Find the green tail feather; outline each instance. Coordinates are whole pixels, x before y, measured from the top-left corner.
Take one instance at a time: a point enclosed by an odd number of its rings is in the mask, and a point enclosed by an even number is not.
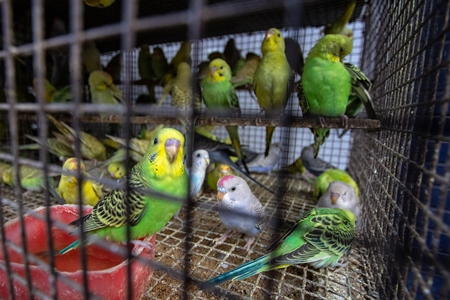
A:
[[[226,126],[226,129],[229,135],[232,142],[234,148],[235,148],[237,156],[241,161],[247,173],[250,173],[246,164],[245,158],[241,147],[238,131],[238,127],[236,126]]]
[[[269,253],[255,260],[249,262],[239,267],[228,272],[211,279],[203,284],[202,288],[208,288],[214,285],[220,284],[226,281],[231,280],[241,280],[249,277],[256,274],[270,269],[270,265],[267,265],[271,258]]]
[[[267,157],[269,153],[270,148],[273,135],[274,132],[276,127],[275,127],[270,126],[266,127],[266,143],[265,156]]]

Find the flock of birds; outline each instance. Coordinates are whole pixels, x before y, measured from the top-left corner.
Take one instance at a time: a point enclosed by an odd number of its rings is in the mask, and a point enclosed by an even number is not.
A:
[[[189,57],[191,46],[190,42],[183,42],[176,56],[168,63],[161,48],[155,47],[152,54],[148,45],[141,45],[138,60],[138,67],[141,78],[147,83],[148,94],[139,96],[139,101],[161,104],[170,93],[173,106],[184,111],[198,108],[201,102],[217,116],[240,116],[240,107],[235,87],[245,86],[254,92],[261,108],[268,117],[280,117],[283,113],[290,93],[296,88],[303,115],[318,116],[322,127],[312,129],[315,139],[314,144],[304,148],[300,157],[290,165],[273,171],[282,148],[279,143],[271,143],[275,127],[266,127],[266,147],[264,153],[256,153],[241,145],[237,126],[226,126],[230,139],[222,141],[205,128],[198,128],[194,134],[194,149],[190,170],[185,165],[185,136],[176,129],[160,126],[144,129],[138,137],[126,140],[110,135],[101,140],[86,132],[77,132],[66,124],[47,114],[49,120],[57,130],[45,141],[29,136],[36,144],[21,145],[19,149],[37,149],[45,145],[49,152],[64,160],[63,174],[44,174],[42,170],[20,165],[20,183],[16,182],[15,169],[5,163],[0,166],[2,180],[5,184],[20,186],[29,191],[41,191],[46,185],[45,177],[61,176],[58,185],[51,180],[49,186],[53,195],[63,203],[81,203],[94,206],[92,212],[70,224],[77,227],[83,224],[83,232],[120,243],[126,242],[126,225],[131,225],[131,239],[139,246],[146,243],[139,240],[159,232],[181,210],[182,202],[165,201],[163,197],[144,193],[148,190],[180,198],[199,198],[205,185],[217,193],[219,216],[227,231],[214,241],[221,244],[234,231],[245,235],[245,250],[250,251],[255,238],[264,230],[269,222],[268,214],[244,178],[260,185],[249,173],[299,173],[314,183],[314,196],[317,200],[317,207],[308,212],[268,250],[268,254],[206,282],[204,288],[232,279],[240,280],[264,271],[287,267],[293,264],[308,263],[317,268],[339,265],[339,259],[350,251],[357,229],[360,225],[361,207],[358,187],[350,175],[316,156],[329,133],[324,117],[340,117],[344,128],[348,127],[348,118],[355,117],[364,106],[369,117],[375,118],[375,111],[369,94],[371,82],[357,67],[342,61],[353,50],[352,32],[345,26],[352,14],[356,1],[352,1],[343,16],[324,30],[325,35],[319,39],[304,62],[300,47],[293,39],[285,39],[279,30],[272,28],[267,31],[261,45],[262,57],[250,52],[244,60],[231,39],[223,53],[211,53],[208,62],[201,64],[197,73],[202,93],[197,96],[192,89],[192,75]],[[92,103],[118,104],[123,99],[122,92],[113,84],[120,78],[120,55],[113,58],[108,67],[104,68],[99,60],[100,56],[93,42],[84,44],[82,59],[88,78]],[[62,102],[71,99],[70,88],[64,87],[58,90],[46,78],[44,85],[46,102]],[[118,188],[108,189],[94,180],[105,175],[117,179],[127,176],[129,186],[127,199],[124,190]],[[154,98],[154,81],[163,86],[163,95],[158,101]],[[81,245],[78,240],[58,251],[60,256]],[[126,171],[124,161],[128,152],[135,165]],[[74,157],[78,138],[83,161]],[[86,1],[95,6],[115,1]],[[126,218],[126,198],[131,205],[129,219]],[[301,76],[301,81],[294,85],[295,72]],[[114,151],[112,155],[107,155],[109,149]]]

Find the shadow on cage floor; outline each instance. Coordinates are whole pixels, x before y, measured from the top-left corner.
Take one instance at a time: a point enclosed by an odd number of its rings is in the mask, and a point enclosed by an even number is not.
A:
[[[249,254],[244,250],[245,242],[242,236],[235,234],[219,245],[214,244],[213,240],[225,232],[225,228],[221,223],[216,207],[217,200],[214,193],[207,191],[197,201],[191,212],[192,216],[190,259],[189,275],[203,281],[211,278],[265,254],[267,248],[272,242],[276,233],[282,232],[296,221],[306,211],[316,205],[312,195],[313,186],[309,183],[293,178],[281,178],[265,175],[255,175],[256,179],[273,190],[278,186],[286,187],[279,194],[282,200],[278,201],[276,196],[249,182],[254,193],[265,207],[270,216],[274,216],[277,206],[285,223],[281,230],[276,230],[271,226],[258,236]],[[346,259],[350,264],[338,270],[325,269],[317,270],[312,267],[297,265],[284,269],[256,275],[241,281],[231,281],[223,283],[219,287],[228,293],[242,299],[376,299],[371,295],[376,295],[373,275],[368,264],[367,253],[356,240],[351,253]],[[186,230],[180,220],[172,219],[166,227],[157,236],[155,257],[157,261],[180,272],[183,271]],[[182,299],[184,286],[183,281],[173,277],[162,271],[155,271],[142,299]],[[198,299],[217,299],[224,298],[201,290],[192,284],[188,289],[188,297]],[[35,193],[23,199],[26,208],[32,209],[46,204],[43,195]],[[17,217],[16,211],[8,206],[3,206],[3,215],[6,221]],[[13,191],[8,187],[2,187],[3,197],[13,200]],[[183,220],[186,216],[186,207],[179,214]]]

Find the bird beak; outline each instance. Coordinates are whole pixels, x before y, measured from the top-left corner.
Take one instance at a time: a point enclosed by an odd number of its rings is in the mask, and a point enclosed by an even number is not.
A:
[[[272,30],[268,30],[266,33],[265,38],[266,39],[271,37],[274,33]]]
[[[215,73],[217,69],[216,67],[212,66],[208,69],[210,70],[210,74],[212,77]]]
[[[330,195],[331,202],[334,206],[335,205],[337,201],[340,196],[340,194],[331,192]]]
[[[225,195],[225,193],[219,191],[217,194],[218,201],[221,201]]]
[[[173,138],[171,139],[167,139],[165,143],[165,150],[168,157],[169,162],[172,163],[175,159],[177,155],[180,148],[180,141],[177,139]]]
[[[209,158],[205,158],[205,161],[208,166],[210,163],[210,159]]]

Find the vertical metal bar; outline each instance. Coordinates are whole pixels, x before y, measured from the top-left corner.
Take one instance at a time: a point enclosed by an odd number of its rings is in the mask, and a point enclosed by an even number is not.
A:
[[[75,155],[80,161],[81,157],[81,146],[79,136],[81,128],[79,119],[81,115],[80,107],[83,87],[81,83],[82,72],[81,63],[81,55],[82,43],[84,42],[83,23],[84,3],[76,0],[72,0],[69,5],[70,31],[74,37],[73,41],[70,45],[69,56],[70,54],[69,64],[71,72],[70,82],[73,99],[74,108],[72,112],[73,117],[72,126],[77,133],[77,137],[75,140]],[[87,272],[87,252],[85,247],[86,233],[84,233],[84,227],[82,222],[79,228],[80,254],[82,273],[82,284],[85,299],[89,299],[90,296]],[[82,217],[83,206],[82,201],[79,201],[79,217]],[[80,162],[78,162],[77,175],[79,180],[81,177]],[[78,186],[78,192],[81,198],[81,183]]]
[[[2,250],[4,254],[5,265],[8,279],[8,283],[9,299],[14,299],[14,289],[12,273],[6,240],[3,213],[3,203],[4,202],[0,201],[0,226],[1,234]],[[10,24],[11,20],[8,20],[8,16],[11,16],[11,12],[12,14],[10,3],[6,3],[6,1],[2,1],[2,33],[4,37],[3,43],[3,47],[7,52],[11,44],[12,41],[10,29],[11,30]],[[8,68],[6,68],[4,77],[5,75],[6,79],[12,70],[13,73],[15,71]],[[14,97],[14,95],[9,96],[8,93],[8,84],[5,93],[9,103],[9,97]],[[6,59],[10,58],[9,51]],[[11,66],[11,63],[7,64],[4,66]],[[11,130],[13,130],[10,126]]]
[[[4,49],[8,52],[5,59],[6,77],[6,87],[5,91],[7,100],[10,106],[9,111],[9,121],[11,140],[11,150],[15,160],[12,162],[14,179],[17,183],[14,190],[14,195],[18,202],[18,211],[22,245],[23,255],[23,259],[25,270],[25,274],[28,291],[28,298],[33,300],[33,291],[34,289],[32,283],[29,262],[24,219],[23,217],[24,213],[23,201],[20,186],[20,179],[18,159],[19,158],[18,143],[18,124],[16,102],[17,104],[16,85],[15,79],[16,77],[13,49],[13,31],[12,29],[14,25],[12,21],[12,0],[5,0],[3,14]]]
[[[42,41],[44,37],[44,23],[43,0],[34,0],[33,3],[32,18],[33,44],[34,48],[33,53],[34,56],[33,63],[35,78],[37,78],[37,97],[39,105],[38,115],[39,131],[39,136],[43,143],[41,144],[39,156],[42,163],[44,164],[43,169],[45,184],[44,195],[47,209],[46,210],[46,219],[47,225],[46,227],[48,248],[49,266],[48,266],[50,294],[53,299],[57,300],[57,288],[56,279],[57,274],[55,269],[54,252],[54,245],[52,237],[52,221],[50,213],[50,209],[51,203],[49,195],[49,178],[45,175],[48,174],[47,143],[47,125],[45,113],[44,80],[46,72],[45,68],[43,44]]]
[[[126,141],[126,150],[125,169],[130,170],[131,163],[130,160],[130,147],[129,149],[131,126],[131,101],[128,96],[132,94],[132,88],[131,84],[132,76],[132,64],[133,66],[132,52],[135,42],[136,28],[135,23],[135,19],[137,15],[137,0],[122,1],[122,18],[121,47],[124,54],[123,58],[124,62],[123,66],[125,70],[124,81],[124,94],[126,110],[123,127],[124,129],[124,137]],[[130,172],[126,172],[125,203],[127,224],[126,227],[126,235],[128,255],[127,274],[126,283],[127,281],[127,298],[131,300],[133,298],[132,275],[132,254],[130,249],[131,233],[131,227],[129,223],[131,212],[129,193],[130,191]]]
[[[192,235],[192,230],[193,208],[194,202],[188,192],[186,207],[186,221],[184,225],[185,235],[184,243],[183,278],[183,299],[188,299],[189,273],[191,261]],[[188,15],[188,41],[198,41],[201,37],[202,17],[203,7],[205,4],[205,0],[189,0]],[[192,165],[192,156],[194,140],[194,136],[195,120],[197,112],[194,105],[195,96],[192,96],[192,109],[185,110],[184,113],[190,115],[180,116],[187,121],[185,125],[189,127],[186,134],[185,149],[185,154],[187,157],[187,165]],[[198,86],[191,81],[191,87],[194,95],[198,93]],[[188,183],[188,189],[190,189],[190,183]],[[197,47],[193,50],[197,52]]]

